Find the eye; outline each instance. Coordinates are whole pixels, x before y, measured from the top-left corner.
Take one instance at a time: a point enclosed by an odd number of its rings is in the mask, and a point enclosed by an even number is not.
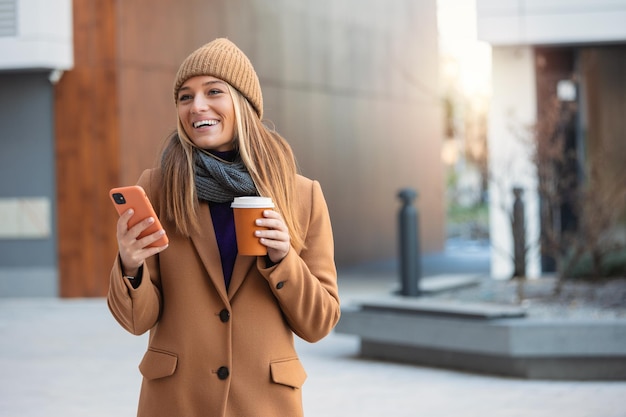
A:
[[[182,94],[181,96],[180,94],[178,101],[181,102],[187,101],[193,98],[192,97],[190,94]]]
[[[209,95],[216,95],[222,93],[222,91],[218,89],[212,88],[214,89],[209,89],[207,93]]]

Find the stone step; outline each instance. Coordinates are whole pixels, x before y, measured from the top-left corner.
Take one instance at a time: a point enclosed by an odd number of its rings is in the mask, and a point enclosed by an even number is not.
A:
[[[523,307],[508,305],[501,305],[492,303],[470,302],[464,302],[453,300],[445,300],[422,298],[413,298],[390,295],[391,296],[380,296],[370,299],[361,299],[355,300],[355,304],[364,311],[392,312],[397,313],[417,315],[426,315],[448,317],[461,317],[465,318],[490,320],[495,319],[526,317],[526,311]]]

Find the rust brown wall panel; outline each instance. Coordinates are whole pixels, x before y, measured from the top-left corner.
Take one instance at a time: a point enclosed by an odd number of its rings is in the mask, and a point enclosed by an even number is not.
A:
[[[59,85],[56,101],[57,183],[60,282],[60,295],[64,297],[101,296],[106,292],[105,264],[110,264],[114,254],[114,236],[110,232],[110,225],[114,223],[115,217],[108,200],[107,191],[116,181],[118,164],[115,114],[110,91],[105,86],[112,83],[113,75],[109,71],[77,70],[67,74]]]
[[[604,163],[604,168],[601,172],[603,185],[611,192],[623,189],[626,178],[626,167],[624,163],[626,136],[626,120],[624,116],[626,105],[626,46],[612,46],[598,49],[599,74],[599,84],[601,97],[598,103],[601,117],[594,121],[599,124],[601,133],[599,140],[603,153],[600,159]],[[613,189],[617,185],[618,190]]]
[[[55,88],[55,117],[58,232],[60,296],[68,297],[104,296],[108,287],[108,270],[115,253],[115,237],[111,230],[116,218],[107,196],[108,189],[118,181],[119,165],[118,161],[119,143],[115,57],[115,14],[114,1],[98,1],[74,0],[74,41],[75,63],[74,69],[66,73]]]
[[[117,217],[108,200],[108,190],[114,186],[135,183],[143,169],[154,166],[160,146],[177,124],[171,89],[176,71],[183,58],[194,49],[217,36],[220,2],[194,1],[115,1],[75,0],[73,4],[75,67],[67,72],[57,86],[55,99],[58,185],[58,209],[60,293],[63,297],[104,296],[108,287],[108,273],[116,251],[115,224]]]
[[[618,207],[622,207],[621,219],[626,219],[626,213],[623,202],[623,185],[626,180],[626,166],[623,161],[626,150],[626,120],[623,116],[626,100],[626,45],[613,45],[606,47],[593,47],[585,48],[580,52],[581,70],[581,83],[584,87],[586,102],[584,110],[586,114],[584,130],[586,144],[588,177],[593,176],[596,181],[594,187],[600,187],[607,196],[604,203]],[[622,201],[611,201],[615,199]]]
[[[156,70],[147,71],[135,68],[124,67],[119,70],[120,100],[119,108],[120,138],[120,182],[124,185],[134,184],[137,180],[142,171],[155,165],[162,145],[169,133],[176,128],[175,108],[170,87],[172,76],[168,71]]]
[[[122,66],[142,68],[148,71],[159,69],[173,72],[171,83],[181,61],[194,49],[220,35],[226,36],[220,28],[223,17],[223,0],[135,0],[118,2],[118,20],[119,61]]]
[[[74,68],[78,69],[87,67],[91,68],[115,66],[117,53],[115,45],[116,33],[116,0],[73,0],[73,27],[74,49]]]
[[[180,63],[193,50],[218,36],[217,27],[220,16],[220,1],[177,1],[173,0],[157,2],[146,0],[120,2],[118,14],[118,33],[119,55],[118,70],[119,86],[120,154],[121,164],[120,179],[124,184],[135,183],[142,171],[155,165],[161,147],[170,132],[176,129],[176,110],[174,105],[172,88],[176,72]]]

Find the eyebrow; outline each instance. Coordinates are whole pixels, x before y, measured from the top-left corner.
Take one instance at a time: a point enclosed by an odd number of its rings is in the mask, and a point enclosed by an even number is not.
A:
[[[225,86],[226,84],[226,83],[220,80],[210,80],[212,81],[208,81],[202,84],[202,88],[203,87],[213,84],[221,84]],[[192,89],[188,86],[184,86],[179,89],[179,91],[188,90]]]

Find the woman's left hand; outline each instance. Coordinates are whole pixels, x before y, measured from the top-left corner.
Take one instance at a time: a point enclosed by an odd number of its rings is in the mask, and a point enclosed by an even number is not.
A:
[[[256,225],[267,228],[267,230],[260,230],[255,232],[255,235],[260,238],[260,243],[267,247],[270,260],[275,263],[279,262],[288,254],[290,247],[290,237],[287,227],[280,214],[273,210],[266,210],[263,212],[264,218],[256,220]]]

